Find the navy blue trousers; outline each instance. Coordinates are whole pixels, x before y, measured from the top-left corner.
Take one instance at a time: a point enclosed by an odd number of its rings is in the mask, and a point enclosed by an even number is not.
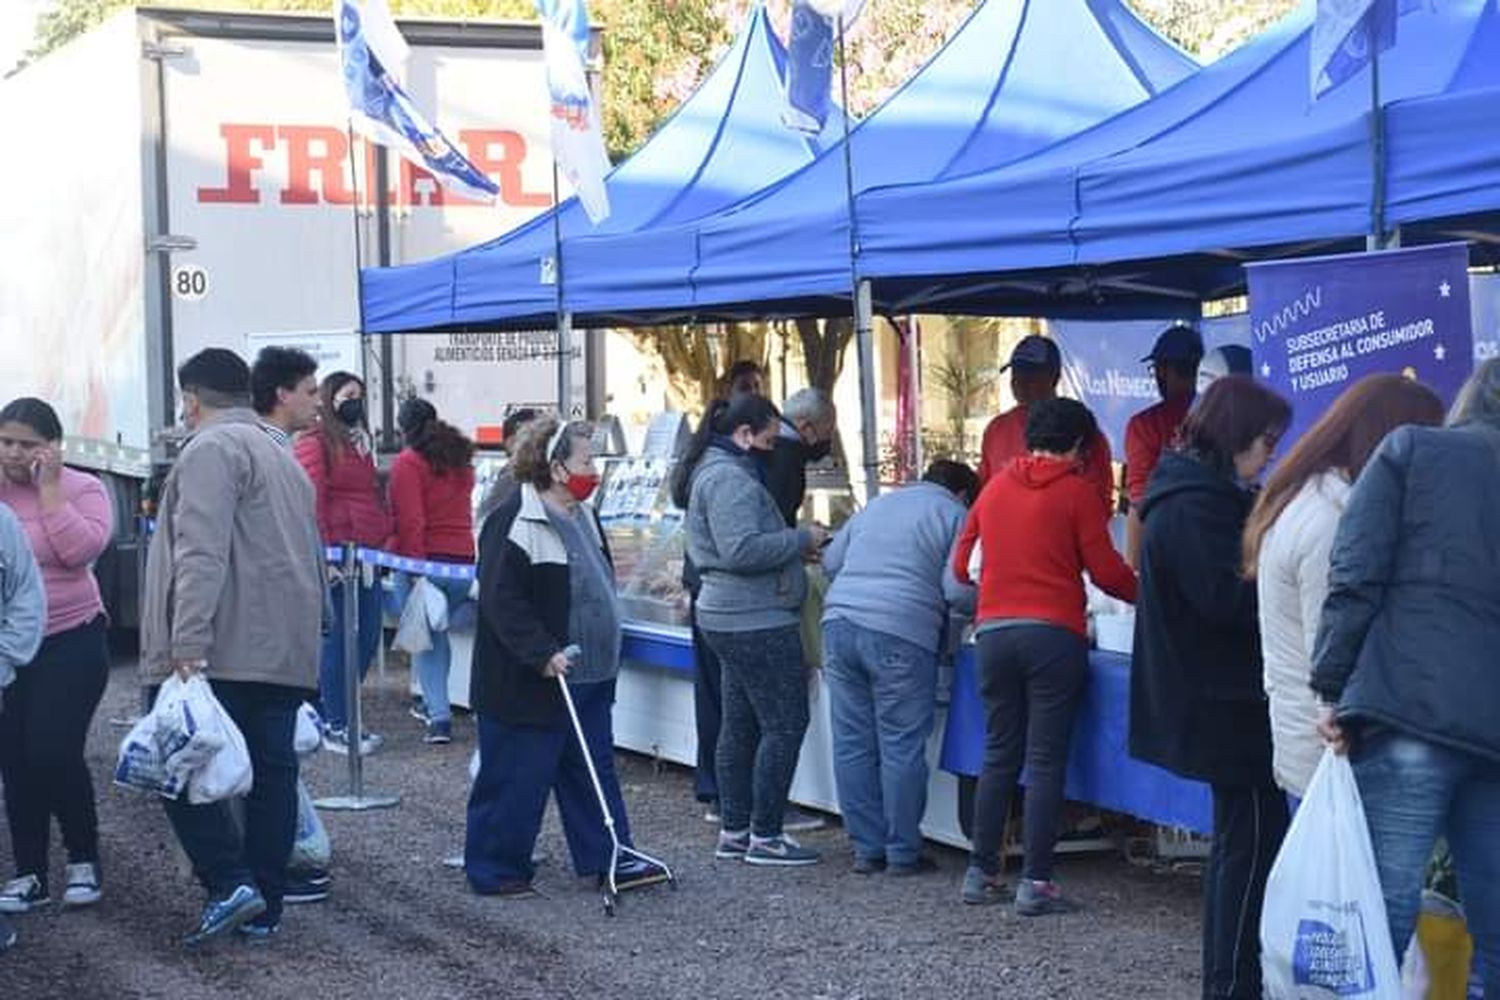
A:
[[[535,872],[531,857],[542,823],[549,792],[555,794],[575,873],[581,876],[604,874],[611,862],[611,843],[578,741],[566,717],[558,728],[511,725],[480,713],[478,720],[481,766],[467,805],[465,868],[470,885],[479,893],[496,891],[502,884],[531,880]],[[612,717],[616,681],[569,686],[621,844],[631,844],[628,821],[614,765]]]

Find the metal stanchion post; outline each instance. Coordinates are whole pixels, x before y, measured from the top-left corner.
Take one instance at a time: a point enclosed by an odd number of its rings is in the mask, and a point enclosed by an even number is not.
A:
[[[376,653],[377,677],[380,686],[384,687],[387,679],[387,654],[384,619],[385,613],[385,585],[384,573],[377,567],[372,567],[374,584],[377,596],[377,649]]]
[[[350,789],[348,794],[317,800],[314,805],[325,810],[362,811],[393,807],[400,803],[400,796],[366,794],[363,781],[361,682],[358,658],[358,601],[360,580],[356,546],[347,542],[342,550],[343,658],[345,678]]]

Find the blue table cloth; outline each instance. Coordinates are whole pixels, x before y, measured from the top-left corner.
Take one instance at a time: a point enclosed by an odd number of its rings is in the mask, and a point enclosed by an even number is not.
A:
[[[1131,758],[1128,748],[1130,657],[1094,650],[1090,655],[1090,679],[1074,731],[1066,783],[1066,798],[1135,816],[1158,824],[1207,834],[1212,828],[1212,805],[1209,787]],[[985,726],[984,711],[979,694],[975,649],[966,645],[956,662],[940,765],[945,770],[958,775],[978,776],[982,766]]]

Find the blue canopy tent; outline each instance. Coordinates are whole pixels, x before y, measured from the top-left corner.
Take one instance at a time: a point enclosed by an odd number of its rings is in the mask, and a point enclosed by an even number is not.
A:
[[[1016,160],[1145,99],[1191,74],[1197,65],[1135,17],[1119,0],[985,0],[924,68],[850,132],[847,151],[842,144],[826,150],[805,167],[709,218],[674,228],[658,227],[621,237],[587,235],[564,243],[564,259],[571,278],[565,293],[568,309],[595,322],[638,322],[678,315],[707,317],[848,311],[852,287],[848,197],[851,173],[855,194],[880,185],[941,179]]]
[[[541,282],[542,261],[555,255],[555,223],[565,240],[583,233],[624,233],[652,226],[665,226],[713,212],[810,161],[830,135],[841,136],[842,120],[835,113],[821,137],[800,136],[779,124],[787,56],[763,9],[757,8],[735,43],[702,84],[634,155],[614,169],[607,179],[612,214],[595,229],[576,199],[570,199],[492,241],[440,258],[406,266],[364,269],[361,276],[365,330],[374,333],[471,326],[551,326],[556,310],[556,287]]]
[[[1193,313],[1201,300],[1232,293],[1243,286],[1242,262],[1252,256],[1359,246],[1370,229],[1374,196],[1369,71],[1312,103],[1308,92],[1311,4],[1280,25],[1166,94],[1016,164],[934,184],[895,186],[872,192],[860,201],[861,271],[871,276],[876,300],[886,309],[1060,314],[1145,308]],[[1494,0],[1454,0],[1401,18],[1398,45],[1382,56],[1381,75],[1388,141],[1387,217],[1390,223],[1411,226],[1441,216],[1479,216],[1500,209],[1500,152],[1493,89],[1500,81],[1500,21]]]

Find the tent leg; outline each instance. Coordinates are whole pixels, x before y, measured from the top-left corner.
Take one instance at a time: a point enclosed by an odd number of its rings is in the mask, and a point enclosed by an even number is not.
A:
[[[560,309],[557,313],[557,387],[558,409],[560,419],[565,422],[572,419],[573,404],[572,393],[572,321],[570,313]]]
[[[872,328],[873,324],[872,291],[869,280],[862,280],[856,285],[855,304],[855,333],[860,382],[861,430],[866,502],[880,493],[877,388]]]

